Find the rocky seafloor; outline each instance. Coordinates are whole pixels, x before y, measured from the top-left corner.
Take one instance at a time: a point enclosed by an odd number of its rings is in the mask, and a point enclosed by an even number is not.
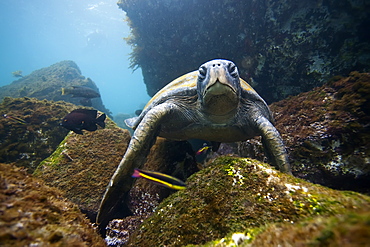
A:
[[[91,223],[79,209],[77,205],[67,200],[61,191],[55,188],[47,186],[41,179],[37,179],[29,174],[23,169],[10,164],[6,164],[0,163],[0,246],[13,246],[17,247],[30,246],[105,246],[104,240],[99,235]]]
[[[368,119],[370,74],[354,72],[344,78],[335,78],[323,86],[276,103],[270,106],[276,117],[276,125],[288,147],[294,177],[279,172],[258,160],[237,156],[248,156],[265,160],[258,138],[245,143],[223,145],[218,153],[211,153],[204,163],[196,162],[195,152],[187,142],[175,142],[159,138],[153,147],[145,165],[145,169],[168,173],[187,181],[187,190],[176,192],[138,179],[130,193],[130,202],[108,226],[106,236],[100,236],[93,224],[99,203],[108,182],[126,149],[130,136],[129,132],[120,128],[108,118],[106,128],[80,135],[62,129],[57,123],[65,112],[77,106],[71,104],[30,98],[6,98],[2,104],[5,111],[24,118],[26,124],[17,123],[5,118],[1,119],[2,150],[6,149],[19,154],[24,152],[22,142],[33,148],[30,156],[18,156],[14,159],[3,159],[1,164],[0,243],[6,246],[25,246],[35,244],[39,246],[104,246],[108,243],[113,246],[187,246],[275,246],[279,245],[322,246],[336,246],[341,245],[362,246],[370,240],[369,213],[370,199],[367,195],[369,190],[367,179],[369,131]],[[329,167],[326,162],[341,155],[343,163]],[[55,132],[59,132],[59,140],[45,148],[46,144],[56,136]],[[41,135],[33,134],[33,138],[22,138],[34,132]],[[338,188],[338,180],[343,180],[342,187]],[[35,107],[43,110],[34,112]]]

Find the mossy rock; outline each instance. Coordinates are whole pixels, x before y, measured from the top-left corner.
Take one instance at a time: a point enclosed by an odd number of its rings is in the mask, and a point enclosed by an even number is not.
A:
[[[335,216],[310,218],[307,220],[303,220],[295,224],[289,222],[272,224],[258,228],[251,229],[246,232],[237,232],[229,234],[224,238],[209,242],[203,245],[195,245],[197,246],[209,247],[214,246],[220,247],[235,246],[245,247],[260,246],[360,246],[367,246],[370,239],[370,212],[365,212],[351,213]],[[186,245],[190,247],[194,245]]]
[[[227,157],[221,157],[213,161],[210,166],[191,176],[187,181],[187,189],[176,193],[167,198],[160,204],[155,213],[142,224],[130,239],[129,246],[183,246],[191,244],[198,245],[226,237],[231,234],[238,232],[251,234],[250,240],[262,230],[260,228],[276,223],[283,223],[296,224],[304,220],[333,216],[345,215],[356,210],[366,211],[370,209],[370,198],[364,195],[353,192],[343,192],[330,189],[319,185],[315,185],[305,181],[276,171],[266,164],[251,159]]]
[[[18,168],[11,164],[0,164],[0,246],[7,246],[93,246],[106,246],[104,241],[98,234],[92,225],[80,211],[76,205],[64,199],[61,192],[57,189],[46,186],[42,180],[34,178],[25,172],[23,168]]]
[[[53,152],[69,131],[60,126],[61,119],[72,110],[78,108],[74,104],[58,101],[57,102],[24,97],[22,98],[15,98],[5,97],[0,106],[0,162],[5,163],[14,163],[18,166],[26,167],[31,174],[39,163]],[[20,118],[22,121],[13,120],[12,117]],[[11,117],[5,119],[4,114]]]
[[[34,176],[41,178],[50,186],[56,187],[63,191],[66,198],[79,205],[82,211],[84,212],[94,221],[102,196],[109,181],[126,150],[130,137],[129,132],[120,128],[111,120],[107,117],[105,129],[99,129],[93,132],[84,131],[82,136],[71,131],[60,144],[53,154],[41,162],[35,171]]]
[[[330,80],[324,85],[313,90],[275,103],[270,106],[275,115],[276,127],[280,132],[290,153],[290,158],[293,174],[307,180],[337,189],[353,190],[365,193],[370,193],[369,181],[370,177],[370,128],[369,124],[370,118],[370,73],[351,72],[348,77],[336,77]]]

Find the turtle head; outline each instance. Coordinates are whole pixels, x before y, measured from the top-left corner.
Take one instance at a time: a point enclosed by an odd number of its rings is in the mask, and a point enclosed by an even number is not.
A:
[[[240,80],[238,70],[234,63],[230,61],[221,59],[216,59],[205,63],[199,67],[198,73],[197,88],[199,98],[202,106],[205,111],[210,114],[222,116],[223,115],[227,115],[235,110],[238,105],[240,94]]]

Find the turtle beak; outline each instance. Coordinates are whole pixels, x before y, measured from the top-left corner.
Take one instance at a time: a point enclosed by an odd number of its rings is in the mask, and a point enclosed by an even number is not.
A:
[[[240,90],[240,82],[236,67],[232,62],[225,60],[217,59],[208,62],[200,66],[198,78],[198,92],[204,112],[205,111],[210,115],[219,117],[217,121],[227,121],[231,114],[235,114],[235,110],[238,106]]]
[[[229,78],[227,70],[222,66],[214,66],[210,69],[209,74],[209,81],[204,92],[204,94],[210,93],[213,95],[217,95],[224,94],[231,90],[232,92],[236,94],[237,90],[233,87],[233,83],[229,81]]]

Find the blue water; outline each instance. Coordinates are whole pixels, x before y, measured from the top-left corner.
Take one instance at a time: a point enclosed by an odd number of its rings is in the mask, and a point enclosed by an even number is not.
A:
[[[140,68],[133,73],[129,66],[129,55],[131,49],[122,38],[129,36],[129,28],[124,20],[126,14],[116,6],[116,0],[46,0],[0,0],[0,7],[0,86],[6,85],[17,79],[12,76],[11,71],[22,70],[24,76],[35,70],[52,65],[63,60],[74,60],[80,68],[83,76],[90,77],[98,86],[105,106],[115,114],[122,113],[132,113],[143,106],[149,100]]]

